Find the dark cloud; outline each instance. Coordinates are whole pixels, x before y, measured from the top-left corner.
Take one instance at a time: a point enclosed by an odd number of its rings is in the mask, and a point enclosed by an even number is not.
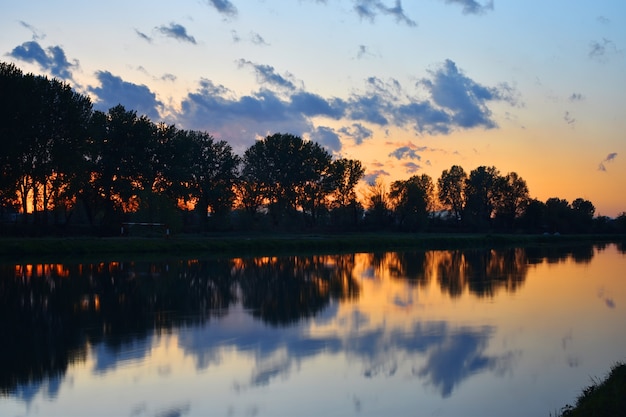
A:
[[[417,172],[421,169],[421,166],[420,165],[413,162],[407,162],[403,163],[403,166],[409,174],[413,174]]]
[[[187,34],[187,31],[185,27],[179,24],[171,22],[169,26],[162,26],[155,28],[164,35],[183,42],[187,42],[192,44],[196,44],[196,41],[194,37]]]
[[[576,119],[571,115],[569,111],[566,111],[563,117],[564,121],[569,125],[574,125],[576,121]]]
[[[306,116],[299,112],[294,112],[291,103],[270,90],[263,90],[240,97],[234,97],[231,91],[222,86],[216,86],[211,80],[203,79],[200,83],[200,87],[194,92],[188,94],[181,104],[181,112],[175,117],[188,129],[206,130],[212,133],[217,133],[225,139],[232,141],[234,147],[246,147],[253,143],[256,136],[262,136],[279,131],[292,133],[298,135],[311,131],[312,125]]]
[[[359,145],[363,143],[363,141],[368,139],[372,137],[373,131],[359,123],[355,123],[348,127],[342,127],[339,131],[340,133],[353,139],[356,144]]]
[[[52,46],[44,50],[39,43],[34,41],[28,41],[14,48],[9,54],[13,58],[31,63],[36,63],[43,69],[50,72],[53,76],[61,79],[68,80],[72,80],[72,69],[78,66],[78,62],[71,63],[67,60],[64,50],[59,46]]]
[[[213,7],[220,13],[225,15],[229,17],[235,17],[238,15],[238,11],[236,7],[228,0],[207,0],[208,4]]]
[[[417,23],[411,19],[405,14],[400,0],[396,0],[394,6],[386,6],[382,1],[376,0],[355,0],[355,4],[354,9],[358,15],[362,18],[369,20],[373,22],[378,14],[391,15],[399,23],[403,23],[411,27],[417,26]]]
[[[337,99],[328,100],[318,95],[302,91],[292,94],[290,98],[294,110],[309,117],[320,116],[330,117],[334,119],[338,119],[343,116],[345,112],[346,104],[343,100]]]
[[[474,81],[461,72],[453,61],[447,59],[441,67],[431,73],[431,78],[419,80],[418,85],[424,87],[429,93],[432,103],[421,103],[428,120],[436,121],[435,130],[443,133],[451,127],[466,128],[482,127],[488,129],[497,127],[486,104],[490,101],[504,101],[515,106],[517,102],[514,89],[506,84],[495,87],[486,87]],[[445,127],[437,126],[445,122]],[[436,108],[430,108],[433,104]]]
[[[148,42],[148,43],[152,43],[153,39],[149,36],[146,34],[142,32],[137,29],[135,29],[135,33],[142,39]]]
[[[377,169],[379,170],[367,171],[366,173],[363,178],[363,179],[367,184],[371,185],[375,184],[378,179],[383,176],[390,176],[390,174],[386,171],[382,169]]]
[[[325,147],[332,152],[336,153],[341,150],[342,146],[340,139],[336,132],[332,128],[326,127],[317,127],[310,135],[312,141],[316,142],[321,145]]]
[[[373,135],[369,125],[374,125],[384,128],[394,125],[400,128],[411,128],[420,133],[439,134],[448,134],[453,131],[474,128],[495,128],[496,124],[487,105],[494,101],[505,101],[516,105],[515,91],[505,84],[495,87],[484,86],[470,79],[457,68],[455,63],[449,60],[430,73],[430,77],[418,81],[420,98],[412,97],[397,80],[391,79],[386,81],[375,77],[366,79],[366,91],[353,93],[347,100],[324,97],[304,90],[290,73],[279,74],[274,67],[242,59],[237,61],[240,66],[252,68],[262,86],[261,90],[237,97],[233,92],[206,79],[202,80],[197,91],[188,94],[181,104],[182,111],[176,115],[184,123],[185,128],[205,130],[241,144],[248,143],[256,137],[279,131],[286,131],[296,134],[315,134],[313,118],[322,117],[345,121],[345,126],[332,131],[336,135],[344,135],[354,139],[357,146]],[[399,157],[405,158],[411,154],[407,151]]]
[[[94,107],[99,110],[106,111],[115,106],[121,104],[128,110],[134,110],[140,115],[145,115],[155,122],[159,119],[159,109],[164,105],[157,99],[155,94],[146,86],[127,82],[107,71],[98,71],[96,76],[102,86],[98,87],[88,87],[88,91],[96,96]]]
[[[287,78],[293,78],[290,74],[285,77],[278,74],[272,66],[267,65],[257,64],[247,60],[241,59],[237,62],[240,67],[248,66],[254,69],[258,81],[263,84],[267,83],[276,86],[290,90],[295,90],[295,84]]]
[[[399,160],[404,159],[408,159],[421,160],[421,156],[417,152],[417,150],[409,146],[405,146],[398,148],[393,151],[389,154],[390,157],[394,157]]]
[[[494,1],[492,0],[485,2],[485,4],[482,4],[474,0],[443,0],[448,4],[459,5],[463,7],[463,14],[483,14],[494,9]]]
[[[606,172],[607,170],[606,165],[604,164],[614,161],[618,154],[615,152],[611,153],[609,153],[605,159],[599,163],[598,168],[599,171]]]
[[[168,73],[161,75],[161,80],[165,81],[174,82],[178,79],[177,78],[174,74]]]
[[[359,48],[356,57],[357,59],[361,59],[365,57],[373,56],[375,55],[371,53],[369,49],[366,45],[359,45]]]

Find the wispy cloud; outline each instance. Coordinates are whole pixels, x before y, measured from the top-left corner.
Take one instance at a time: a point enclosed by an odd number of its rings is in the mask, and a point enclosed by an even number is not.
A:
[[[183,42],[187,42],[192,44],[196,44],[196,41],[194,37],[187,34],[187,31],[185,27],[179,24],[171,22],[169,26],[160,26],[155,29],[166,36]]]
[[[378,179],[384,176],[391,176],[388,172],[383,169],[376,169],[378,170],[367,171],[364,176],[363,179],[367,184],[371,185],[375,184]]]
[[[72,79],[72,69],[78,67],[78,62],[70,63],[67,59],[64,50],[59,46],[51,46],[44,50],[38,42],[34,41],[28,41],[14,48],[9,54],[13,58],[31,63],[36,63],[43,69],[50,72],[53,76],[66,80]]]
[[[372,137],[373,131],[364,126],[360,123],[354,123],[348,127],[343,127],[338,131],[342,134],[354,140],[355,144],[360,145],[366,140]]]
[[[292,81],[288,78],[294,78],[290,73],[285,76],[282,76],[276,72],[273,66],[253,63],[253,62],[247,60],[241,59],[237,61],[238,67],[250,67],[254,70],[258,80],[262,85],[267,83],[272,85],[290,90],[294,90],[296,87]]]
[[[102,111],[107,111],[116,105],[121,104],[128,110],[135,110],[138,114],[147,116],[153,120],[158,120],[159,116],[159,110],[164,105],[156,97],[156,95],[146,85],[140,85],[124,81],[121,77],[116,76],[107,71],[97,71],[96,76],[100,83],[100,87],[88,87],[88,91],[96,96],[94,107]]]
[[[407,173],[412,174],[416,173],[417,172],[422,168],[419,164],[412,162],[406,162],[401,165],[405,168],[405,169]]]
[[[253,44],[263,46],[268,46],[269,44],[261,35],[255,32],[251,32],[250,35],[250,39]]]
[[[207,0],[208,4],[213,7],[220,13],[226,16],[231,17],[235,17],[238,15],[238,11],[236,7],[228,0]]]
[[[485,2],[485,4],[482,4],[474,0],[443,0],[448,4],[459,5],[463,7],[463,14],[483,14],[494,9],[494,1],[492,0]]]
[[[28,23],[24,21],[19,21],[20,25],[32,32],[32,39],[35,40],[40,40],[45,38],[45,34],[35,27]]]
[[[152,43],[153,41],[152,37],[142,32],[137,29],[135,29],[135,33],[142,39],[148,42],[148,43]]]
[[[600,62],[606,62],[610,56],[618,53],[618,49],[613,41],[605,38],[603,38],[602,41],[594,41],[590,42],[588,56],[592,59],[596,60]]]
[[[618,154],[615,152],[611,153],[609,153],[606,158],[599,163],[598,168],[599,171],[605,172],[607,171],[606,164],[614,161]]]
[[[572,93],[569,97],[568,99],[570,102],[581,101],[585,99],[585,97],[580,93]]]
[[[393,151],[388,156],[393,157],[399,160],[406,159],[421,160],[421,156],[417,152],[417,150],[412,147],[408,146],[405,146],[398,148]]]
[[[382,1],[376,0],[355,0],[355,4],[354,9],[358,15],[362,18],[369,20],[373,22],[378,14],[382,14],[391,16],[395,18],[396,22],[405,24],[410,27],[418,26],[416,22],[408,17],[405,13],[400,0],[396,0],[394,6],[386,6]]]
[[[563,119],[568,125],[572,126],[575,124],[576,120],[570,113],[569,111],[565,111],[565,113],[563,117]]]

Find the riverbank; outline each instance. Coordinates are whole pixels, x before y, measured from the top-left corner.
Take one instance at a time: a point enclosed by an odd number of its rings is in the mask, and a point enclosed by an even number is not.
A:
[[[559,417],[579,417],[586,416],[605,417],[626,416],[626,364],[622,363],[618,363],[612,369],[607,377],[601,381],[596,381],[591,385],[584,389],[578,398],[575,407],[568,405],[563,408]]]
[[[622,242],[626,240],[626,236],[608,235],[561,235],[465,234],[408,234],[386,233],[359,233],[355,234],[279,234],[257,235],[231,235],[183,236],[151,238],[133,237],[109,237],[105,238],[89,237],[60,238],[56,237],[42,238],[0,238],[0,259],[10,259],[41,256],[72,257],[119,254],[132,255],[238,255],[264,255],[305,252],[314,252],[327,253],[414,249],[457,249],[514,246],[527,246],[609,242]]]

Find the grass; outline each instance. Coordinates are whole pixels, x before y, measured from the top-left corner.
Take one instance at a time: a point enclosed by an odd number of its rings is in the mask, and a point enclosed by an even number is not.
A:
[[[456,249],[490,247],[544,245],[621,241],[624,237],[593,235],[566,235],[560,236],[497,234],[447,234],[355,233],[353,234],[233,234],[197,236],[183,235],[166,238],[118,237],[99,238],[95,237],[73,237],[64,238],[54,237],[32,238],[0,238],[0,259],[18,259],[48,256],[68,258],[99,255],[177,255],[267,255],[308,252],[329,253],[413,249]]]
[[[626,364],[622,363],[617,363],[612,369],[607,377],[603,380],[593,380],[592,384],[583,390],[577,399],[575,406],[567,405],[561,409],[560,417],[611,417],[626,416]]]

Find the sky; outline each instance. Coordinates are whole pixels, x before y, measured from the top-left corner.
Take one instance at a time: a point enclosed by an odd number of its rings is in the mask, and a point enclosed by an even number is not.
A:
[[[468,173],[480,165],[495,166],[502,175],[514,171],[526,181],[532,198],[588,199],[596,206],[596,215],[615,216],[626,210],[626,3],[622,0],[420,0],[179,0],[111,0],[106,2],[26,0],[5,2],[0,7],[0,61],[16,64],[24,72],[45,75],[65,81],[77,91],[91,97],[95,109],[105,111],[118,104],[152,119],[185,129],[205,131],[229,144],[240,155],[255,141],[273,133],[289,133],[318,142],[335,156],[361,160],[366,169],[366,182],[381,181],[385,184],[426,173],[436,181],[444,170],[458,164]]]

